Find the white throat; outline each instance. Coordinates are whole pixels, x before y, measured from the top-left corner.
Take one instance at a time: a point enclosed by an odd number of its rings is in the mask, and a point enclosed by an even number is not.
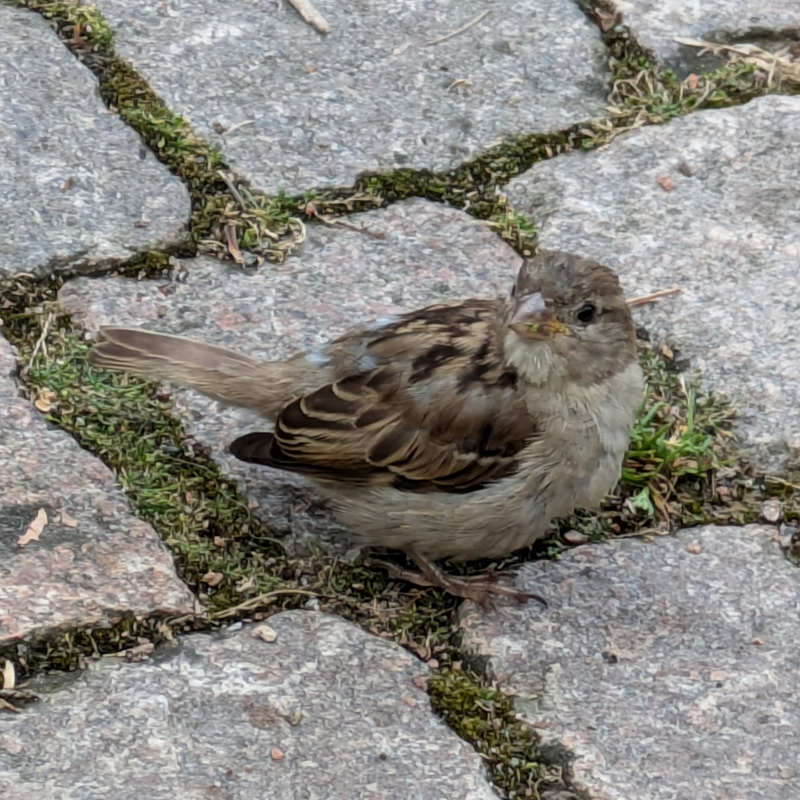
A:
[[[556,355],[553,348],[544,343],[539,346],[532,347],[529,343],[524,342],[514,331],[508,330],[505,335],[504,346],[504,351],[507,363],[516,369],[518,373],[530,386],[541,386],[547,384],[553,385],[553,374],[556,364]],[[553,387],[556,391],[558,387]]]

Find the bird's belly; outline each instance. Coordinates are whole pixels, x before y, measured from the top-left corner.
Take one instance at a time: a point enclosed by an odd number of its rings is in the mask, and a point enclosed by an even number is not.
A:
[[[596,506],[613,486],[619,474],[621,453],[602,452],[576,470],[570,459],[547,470],[520,472],[469,494],[412,493],[388,487],[326,492],[333,502],[335,513],[360,545],[404,549],[413,547],[433,559],[450,557],[460,561],[488,557],[499,557],[526,546],[543,537],[554,518],[568,515],[577,507],[591,508]]]

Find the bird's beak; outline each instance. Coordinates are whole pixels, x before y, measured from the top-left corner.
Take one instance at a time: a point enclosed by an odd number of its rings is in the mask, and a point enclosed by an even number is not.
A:
[[[558,334],[571,335],[570,328],[558,321],[552,309],[548,307],[544,297],[540,292],[521,297],[508,324],[510,328],[522,338],[526,339],[543,341],[552,339]]]

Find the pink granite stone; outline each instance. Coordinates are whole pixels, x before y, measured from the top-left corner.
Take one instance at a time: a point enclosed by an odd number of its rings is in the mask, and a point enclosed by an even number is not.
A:
[[[134,516],[108,468],[80,447],[69,435],[50,426],[30,402],[23,397],[13,376],[17,368],[11,346],[0,336],[0,556],[0,645],[23,640],[71,628],[100,627],[124,612],[140,616],[186,613],[194,608],[193,596],[175,573],[171,556],[152,527]],[[25,533],[37,517],[43,522],[47,518],[36,539]]]

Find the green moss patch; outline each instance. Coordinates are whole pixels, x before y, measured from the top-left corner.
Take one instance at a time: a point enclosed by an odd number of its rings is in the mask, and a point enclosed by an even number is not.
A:
[[[455,669],[449,667],[434,674],[429,681],[429,693],[433,707],[450,727],[480,752],[493,783],[509,800],[520,798],[539,798],[545,790],[555,791],[571,788],[567,754],[565,759],[555,758],[551,752],[546,758],[540,749],[537,737],[528,727],[517,719],[511,699],[496,688],[480,680],[457,664]]]

